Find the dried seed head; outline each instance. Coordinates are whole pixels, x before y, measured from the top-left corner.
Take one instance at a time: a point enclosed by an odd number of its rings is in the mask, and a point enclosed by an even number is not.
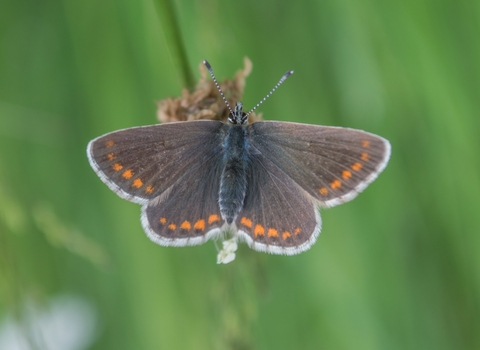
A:
[[[228,109],[213,82],[209,77],[208,71],[204,64],[200,62],[199,69],[201,77],[194,91],[190,93],[187,89],[183,89],[181,97],[173,98],[168,98],[158,102],[157,117],[160,122],[165,122],[182,121],[203,119],[220,120],[226,123],[229,113]],[[233,80],[227,79],[219,83],[230,105],[234,106],[236,101],[241,101],[246,82],[246,78],[250,73],[252,69],[252,63],[248,58],[244,58],[244,68],[236,73]],[[249,118],[249,123],[261,120],[261,114],[250,113]]]

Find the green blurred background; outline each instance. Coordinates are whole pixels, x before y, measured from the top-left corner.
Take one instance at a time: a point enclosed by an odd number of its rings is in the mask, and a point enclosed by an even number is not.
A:
[[[10,316],[25,325],[25,305],[33,302],[43,309],[57,296],[68,295],[86,301],[95,311],[91,349],[480,349],[480,155],[480,1],[427,0],[384,1],[380,0],[235,1],[85,0],[1,1],[0,6],[0,319]],[[248,55],[255,67],[247,82],[244,98],[247,110],[261,99],[287,70],[294,69],[295,73],[260,109],[265,119],[291,121],[358,128],[378,134],[392,141],[392,157],[384,173],[353,202],[322,212],[324,230],[310,251],[294,257],[272,256],[252,251],[242,244],[233,264],[217,266],[214,243],[188,248],[164,248],[150,242],[140,227],[140,207],[119,198],[102,183],[89,166],[84,150],[89,140],[112,130],[156,123],[156,101],[171,96],[179,96],[185,85],[176,49],[183,42],[188,65],[198,80],[198,63],[208,58],[220,80],[234,75]],[[171,24],[177,21],[180,29],[180,43]]]

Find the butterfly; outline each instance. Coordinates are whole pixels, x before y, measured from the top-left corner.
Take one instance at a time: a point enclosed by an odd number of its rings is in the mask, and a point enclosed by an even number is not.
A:
[[[230,111],[227,123],[213,120],[184,121],[129,128],[105,134],[92,140],[87,146],[87,155],[91,166],[103,182],[119,196],[129,201],[142,205],[141,222],[144,230],[152,241],[163,246],[185,246],[198,245],[227,232],[257,251],[275,254],[293,255],[308,250],[315,242],[321,230],[320,207],[329,208],[351,200],[367,187],[386,167],[391,153],[390,143],[382,137],[364,131],[345,128],[304,124],[289,122],[261,121],[248,124],[248,116],[294,72],[288,71],[269,94],[248,113],[244,113],[242,103],[238,102],[231,108],[217,82],[210,64],[204,62]]]

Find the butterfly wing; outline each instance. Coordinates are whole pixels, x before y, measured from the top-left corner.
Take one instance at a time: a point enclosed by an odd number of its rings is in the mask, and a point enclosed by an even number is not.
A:
[[[224,223],[219,209],[218,198],[222,166],[222,157],[220,149],[212,148],[210,152],[206,152],[202,157],[198,156],[197,161],[190,170],[192,176],[186,177],[177,182],[160,196],[143,206],[141,219],[143,228],[151,240],[161,245],[168,246],[175,246],[198,245],[219,234]]]
[[[388,141],[378,136],[358,130],[282,122],[257,122],[250,126],[250,137],[251,171],[249,175],[249,183],[243,209],[236,221],[239,233],[253,249],[278,254],[293,255],[309,249],[316,239],[321,229],[321,221],[318,206],[331,207],[352,199],[377,177],[387,164],[390,154],[390,145]]]
[[[284,172],[280,170],[270,156],[257,153],[251,155],[247,189],[243,208],[235,221],[238,233],[252,249],[268,253],[290,255],[297,254],[310,248],[314,243],[321,229],[321,218],[317,206],[309,195]]]
[[[214,121],[193,121],[163,124],[122,130],[104,135],[90,142],[87,149],[88,158],[92,167],[103,181],[122,198],[142,205],[142,226],[151,240],[161,245],[172,246],[194,245],[202,243],[219,232],[223,224],[218,205],[219,184],[223,161],[223,151],[221,145],[223,123]]]
[[[284,122],[258,122],[251,125],[251,141],[254,151],[268,156],[275,164],[279,171],[283,172],[318,202],[322,207],[331,207],[353,199],[372,182],[387,165],[391,150],[390,143],[383,138],[373,134],[358,130],[335,127],[330,127]]]
[[[102,181],[121,197],[135,203],[144,204],[160,195],[182,177],[191,176],[189,171],[198,161],[198,156],[202,157],[202,151],[212,149],[217,146],[214,141],[223,124],[215,121],[196,121],[171,123],[125,129],[109,133],[92,140],[87,147],[87,154],[90,164]]]

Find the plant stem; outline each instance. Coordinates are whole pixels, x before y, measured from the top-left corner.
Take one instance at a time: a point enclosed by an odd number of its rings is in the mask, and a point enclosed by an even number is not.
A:
[[[167,49],[173,62],[181,76],[183,86],[189,88],[193,88],[195,84],[195,80],[191,69],[188,62],[187,55],[176,14],[175,15],[174,5],[171,0],[154,0],[155,5],[166,43]]]

